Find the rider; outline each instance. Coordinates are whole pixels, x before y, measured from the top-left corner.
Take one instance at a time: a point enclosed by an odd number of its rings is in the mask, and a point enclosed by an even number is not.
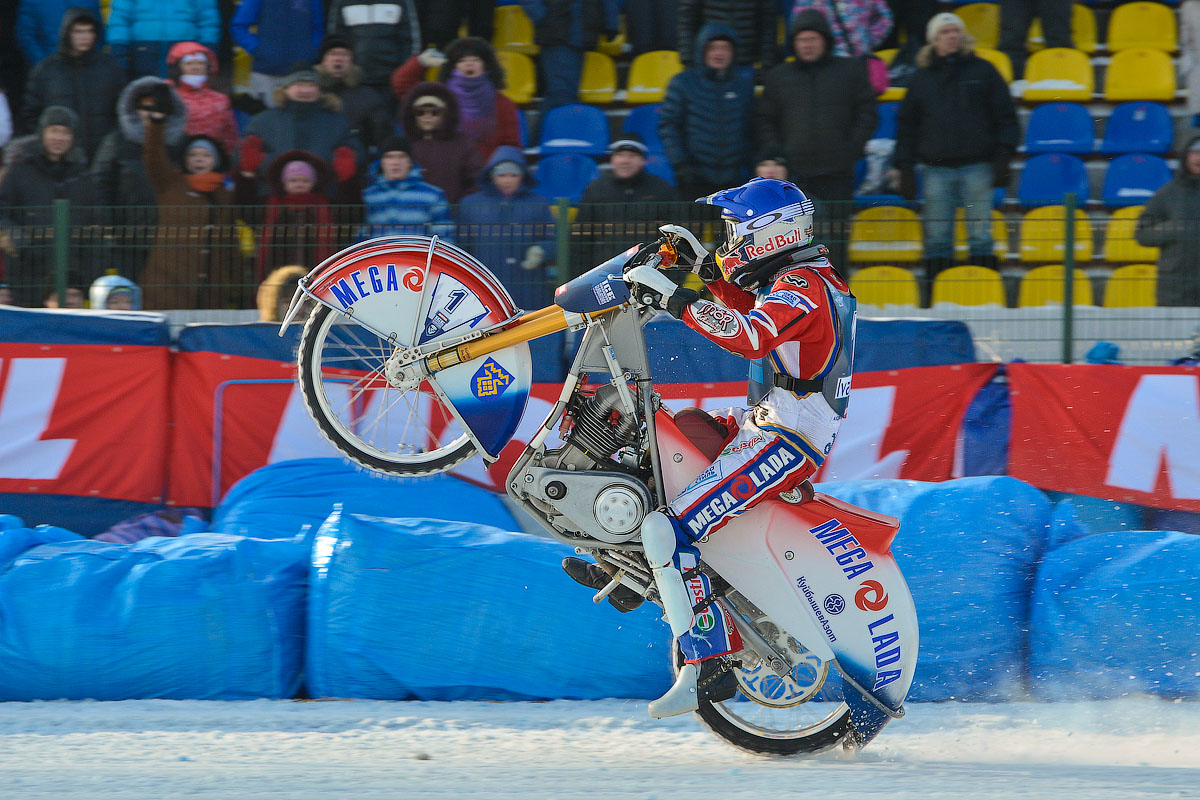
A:
[[[696,710],[698,685],[708,700],[731,699],[735,690],[727,663],[709,660],[741,649],[740,637],[730,621],[712,613],[694,614],[694,605],[711,593],[705,575],[691,572],[700,555],[694,544],[765,499],[791,491],[814,474],[829,453],[846,412],[852,371],[856,302],[845,281],[827,258],[828,248],[813,242],[813,204],[794,183],[757,177],[739,187],[723,190],[697,201],[721,207],[727,235],[713,259],[689,230],[672,224],[659,228],[685,267],[688,263],[721,303],[700,299],[697,291],[677,286],[661,271],[645,264],[631,268],[625,276],[638,302],[664,309],[726,350],[761,363],[762,373],[752,372],[749,409],[735,408],[716,418],[730,434],[717,460],[664,509],[648,513],[641,526],[641,539],[669,624],[686,658],[672,689],[649,706],[651,716],[664,717]],[[599,566],[570,558],[563,565],[573,579],[597,589],[612,581]],[[620,587],[609,597],[620,610],[629,611],[642,600],[634,591]]]

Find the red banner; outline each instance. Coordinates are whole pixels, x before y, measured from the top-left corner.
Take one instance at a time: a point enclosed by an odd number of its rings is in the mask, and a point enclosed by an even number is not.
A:
[[[1200,511],[1200,371],[1181,367],[1136,367],[1112,365],[1036,365],[1015,363],[1008,366],[1012,400],[1012,427],[1008,473],[1041,488],[1173,509]]]

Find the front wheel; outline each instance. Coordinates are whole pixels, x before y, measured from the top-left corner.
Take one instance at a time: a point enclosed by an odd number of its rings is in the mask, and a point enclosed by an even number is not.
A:
[[[384,369],[394,350],[392,344],[324,305],[317,305],[308,317],[298,350],[299,382],[306,407],[325,437],[343,454],[360,465],[379,472],[405,476],[417,476],[443,472],[470,458],[477,451],[473,442],[459,426],[434,383],[428,380],[415,387],[398,387],[389,382]]]

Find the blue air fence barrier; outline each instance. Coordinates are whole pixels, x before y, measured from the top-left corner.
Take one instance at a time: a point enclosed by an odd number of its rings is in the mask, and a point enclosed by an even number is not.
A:
[[[5,621],[0,631],[0,700],[77,699],[115,700],[148,698],[213,699],[290,698],[301,686],[303,623],[309,542],[304,540],[269,541],[203,532],[173,539],[151,538],[129,545],[86,540],[59,530],[10,529],[0,532],[0,605]]]
[[[1033,599],[1030,666],[1033,694],[1043,700],[1075,700],[1104,699],[1144,693],[1171,698],[1200,698],[1200,669],[1196,655],[1200,650],[1200,618],[1196,613],[1196,599],[1200,594],[1200,536],[1176,532],[1122,531],[1086,536],[1049,551],[1038,569]]]
[[[593,604],[587,591],[562,574],[558,562],[573,549],[559,543],[484,526],[427,519],[390,519],[358,514],[349,505],[331,514],[315,536],[310,583],[306,675],[311,696],[438,700],[498,700],[652,698],[671,685],[671,636],[653,604],[622,616],[607,603]]]

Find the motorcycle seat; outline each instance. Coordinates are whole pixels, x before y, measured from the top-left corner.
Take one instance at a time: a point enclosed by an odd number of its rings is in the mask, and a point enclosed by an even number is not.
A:
[[[691,442],[703,456],[711,462],[716,460],[725,444],[731,437],[729,430],[707,413],[698,408],[688,407],[674,413],[674,421],[681,434]]]

